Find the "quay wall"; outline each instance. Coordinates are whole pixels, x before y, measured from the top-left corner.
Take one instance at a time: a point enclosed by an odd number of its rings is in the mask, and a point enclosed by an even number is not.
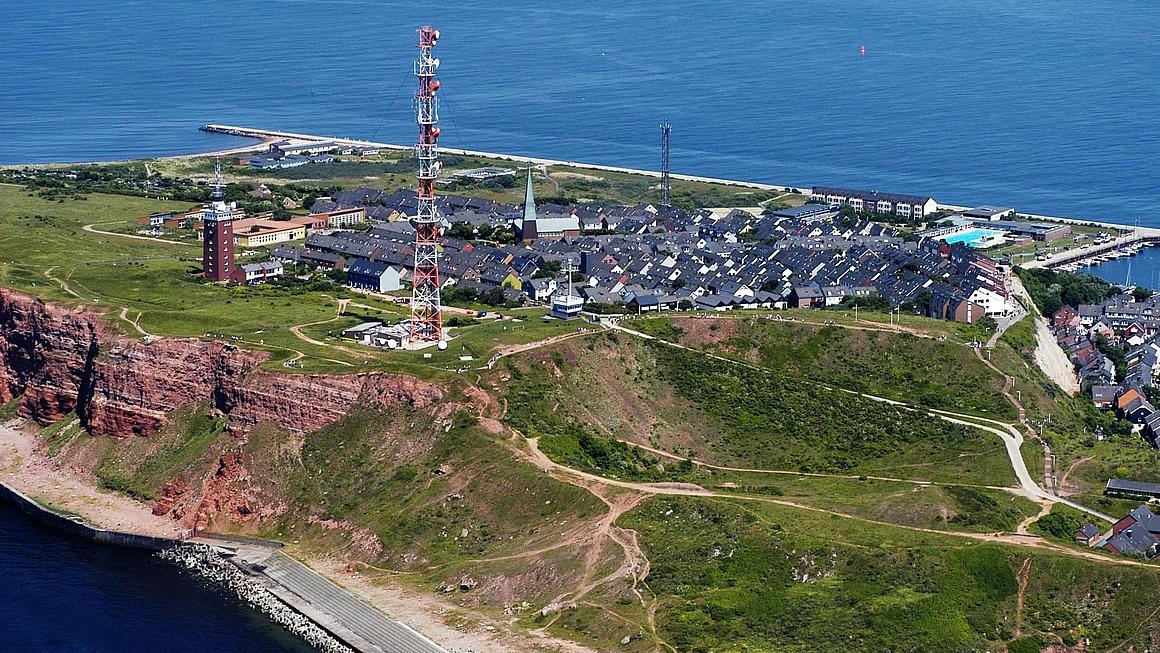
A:
[[[0,499],[8,502],[37,521],[59,530],[75,536],[106,544],[152,550],[162,550],[179,544],[180,540],[103,529],[88,524],[80,518],[62,514],[44,506],[5,483],[0,482]]]
[[[1154,235],[1132,235],[1101,245],[1081,250],[1073,250],[1063,253],[1045,261],[1037,261],[1038,265],[1026,264],[1022,267],[1035,267],[1054,268],[1071,263],[1080,262],[1111,251],[1127,246],[1144,244],[1149,246],[1160,243],[1160,236]]]

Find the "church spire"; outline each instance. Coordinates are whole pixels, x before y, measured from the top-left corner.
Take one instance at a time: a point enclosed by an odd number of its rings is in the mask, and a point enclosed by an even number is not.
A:
[[[530,163],[527,169],[527,176],[526,191],[524,205],[523,218],[524,222],[536,220],[536,210],[533,190],[532,171]]]

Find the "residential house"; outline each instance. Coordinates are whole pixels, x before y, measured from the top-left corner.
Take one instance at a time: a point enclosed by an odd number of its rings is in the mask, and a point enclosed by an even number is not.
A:
[[[366,260],[356,260],[348,264],[346,269],[347,283],[350,287],[380,293],[385,293],[400,290],[402,286],[399,268],[381,262]]]

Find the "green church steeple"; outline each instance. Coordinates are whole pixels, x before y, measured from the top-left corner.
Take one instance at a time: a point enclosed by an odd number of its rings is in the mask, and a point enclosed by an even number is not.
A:
[[[523,222],[536,221],[536,210],[533,190],[532,169],[530,164],[527,169],[527,178],[525,198],[524,203]]]

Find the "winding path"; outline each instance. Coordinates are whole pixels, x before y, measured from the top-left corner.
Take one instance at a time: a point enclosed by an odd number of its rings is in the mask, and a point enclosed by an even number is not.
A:
[[[153,237],[119,233],[96,229],[96,226],[106,224],[120,224],[120,222],[106,222],[104,223],[97,223],[87,224],[82,227],[83,231],[90,233],[113,237],[146,241],[173,246],[184,246],[190,244],[182,242]]]
[[[1153,567],[1143,562],[1125,558],[1114,558],[1091,551],[1066,547],[1034,535],[1013,533],[1003,534],[940,530],[881,521],[772,497],[722,493],[709,490],[695,484],[683,483],[647,483],[616,480],[581,471],[552,461],[539,447],[537,438],[523,438],[528,445],[527,450],[514,444],[513,449],[522,459],[535,465],[555,478],[589,490],[592,485],[602,485],[655,495],[689,496],[769,503],[885,527],[889,527],[950,537],[1047,549],[1067,555],[1114,564]],[[513,436],[521,435],[513,430]]]
[[[1114,518],[1082,505],[1043,490],[1031,476],[1022,457],[1020,448],[1023,443],[1023,434],[1010,424],[977,416],[920,407],[896,400],[840,388],[834,388],[821,384],[829,389],[847,392],[875,401],[905,408],[909,410],[925,411],[951,423],[981,430],[999,436],[1004,444],[1010,463],[1022,490],[1026,495],[1038,501],[1047,501],[1063,503],[1107,522],[1114,523]],[[658,339],[653,336],[625,327],[610,320],[604,320],[606,326],[646,340],[651,340],[706,356],[732,364],[743,366],[765,372],[765,368],[714,354],[676,343]],[[1021,406],[1008,394],[1009,399],[1014,402],[1020,413],[1021,421],[1026,422],[1025,414]]]

